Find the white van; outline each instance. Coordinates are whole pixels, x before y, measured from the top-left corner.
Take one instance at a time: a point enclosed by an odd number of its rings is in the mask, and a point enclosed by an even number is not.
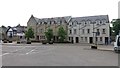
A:
[[[118,35],[117,34],[116,39],[114,43],[114,51],[116,52],[120,52],[120,35]]]

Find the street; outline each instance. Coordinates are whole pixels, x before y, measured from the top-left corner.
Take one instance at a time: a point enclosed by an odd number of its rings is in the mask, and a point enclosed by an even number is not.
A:
[[[40,43],[33,43],[31,44],[6,44],[2,45],[2,55],[1,54],[0,56],[2,56],[2,64],[4,66],[118,66],[118,54],[112,51],[109,51],[90,49],[90,45],[86,44],[57,44],[49,45],[51,44],[44,45]],[[109,47],[109,48],[113,46],[102,46],[102,45],[99,47],[103,47],[105,48]]]

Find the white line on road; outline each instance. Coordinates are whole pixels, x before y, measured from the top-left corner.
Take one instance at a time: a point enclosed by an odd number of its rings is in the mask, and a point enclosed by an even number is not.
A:
[[[4,56],[12,53],[18,51],[25,49],[27,47],[23,47],[23,48],[13,51],[9,53],[5,53],[1,55],[0,56]]]
[[[9,53],[5,53],[1,55],[0,56],[5,56],[3,55],[11,54]]]
[[[57,47],[52,48],[45,50],[36,52],[32,52],[36,50],[37,49],[34,49],[24,54],[18,54],[20,55],[24,55],[33,54],[45,52],[50,51],[56,48]]]
[[[32,50],[26,53],[27,54],[28,54],[34,51],[35,49]]]

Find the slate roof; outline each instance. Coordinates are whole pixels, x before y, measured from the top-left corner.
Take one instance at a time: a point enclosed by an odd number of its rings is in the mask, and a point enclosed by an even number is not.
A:
[[[95,15],[97,16],[92,16],[78,17],[74,17],[68,16],[60,17],[46,18],[38,18],[33,16],[37,23],[45,22],[48,23],[51,21],[51,22],[55,21],[57,23],[61,21],[66,21],[66,23],[69,23],[71,20],[71,22],[78,21],[76,22],[89,21],[94,22],[98,20],[100,21],[105,20],[107,24],[108,22],[109,24],[109,19],[108,15]]]
[[[88,21],[94,22],[98,20],[103,21],[101,20],[106,20],[106,22],[109,22],[109,18],[108,15],[98,15],[96,16],[91,16],[79,17],[74,17],[73,16],[72,21],[75,21],[76,19],[77,22]]]
[[[40,18],[42,19],[35,17],[33,18],[35,19],[37,23],[46,22],[47,22],[47,23],[51,21],[52,23],[54,21],[58,23],[59,22],[65,20],[67,22],[69,22],[71,18],[71,16],[67,16],[63,17],[59,17],[49,18]]]

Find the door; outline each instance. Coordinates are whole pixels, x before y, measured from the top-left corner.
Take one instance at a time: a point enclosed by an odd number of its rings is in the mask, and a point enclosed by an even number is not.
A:
[[[105,37],[105,44],[108,45],[108,37]]]
[[[80,38],[76,37],[76,43],[79,43],[79,39]]]
[[[93,37],[89,37],[89,43],[92,44],[93,42]]]

